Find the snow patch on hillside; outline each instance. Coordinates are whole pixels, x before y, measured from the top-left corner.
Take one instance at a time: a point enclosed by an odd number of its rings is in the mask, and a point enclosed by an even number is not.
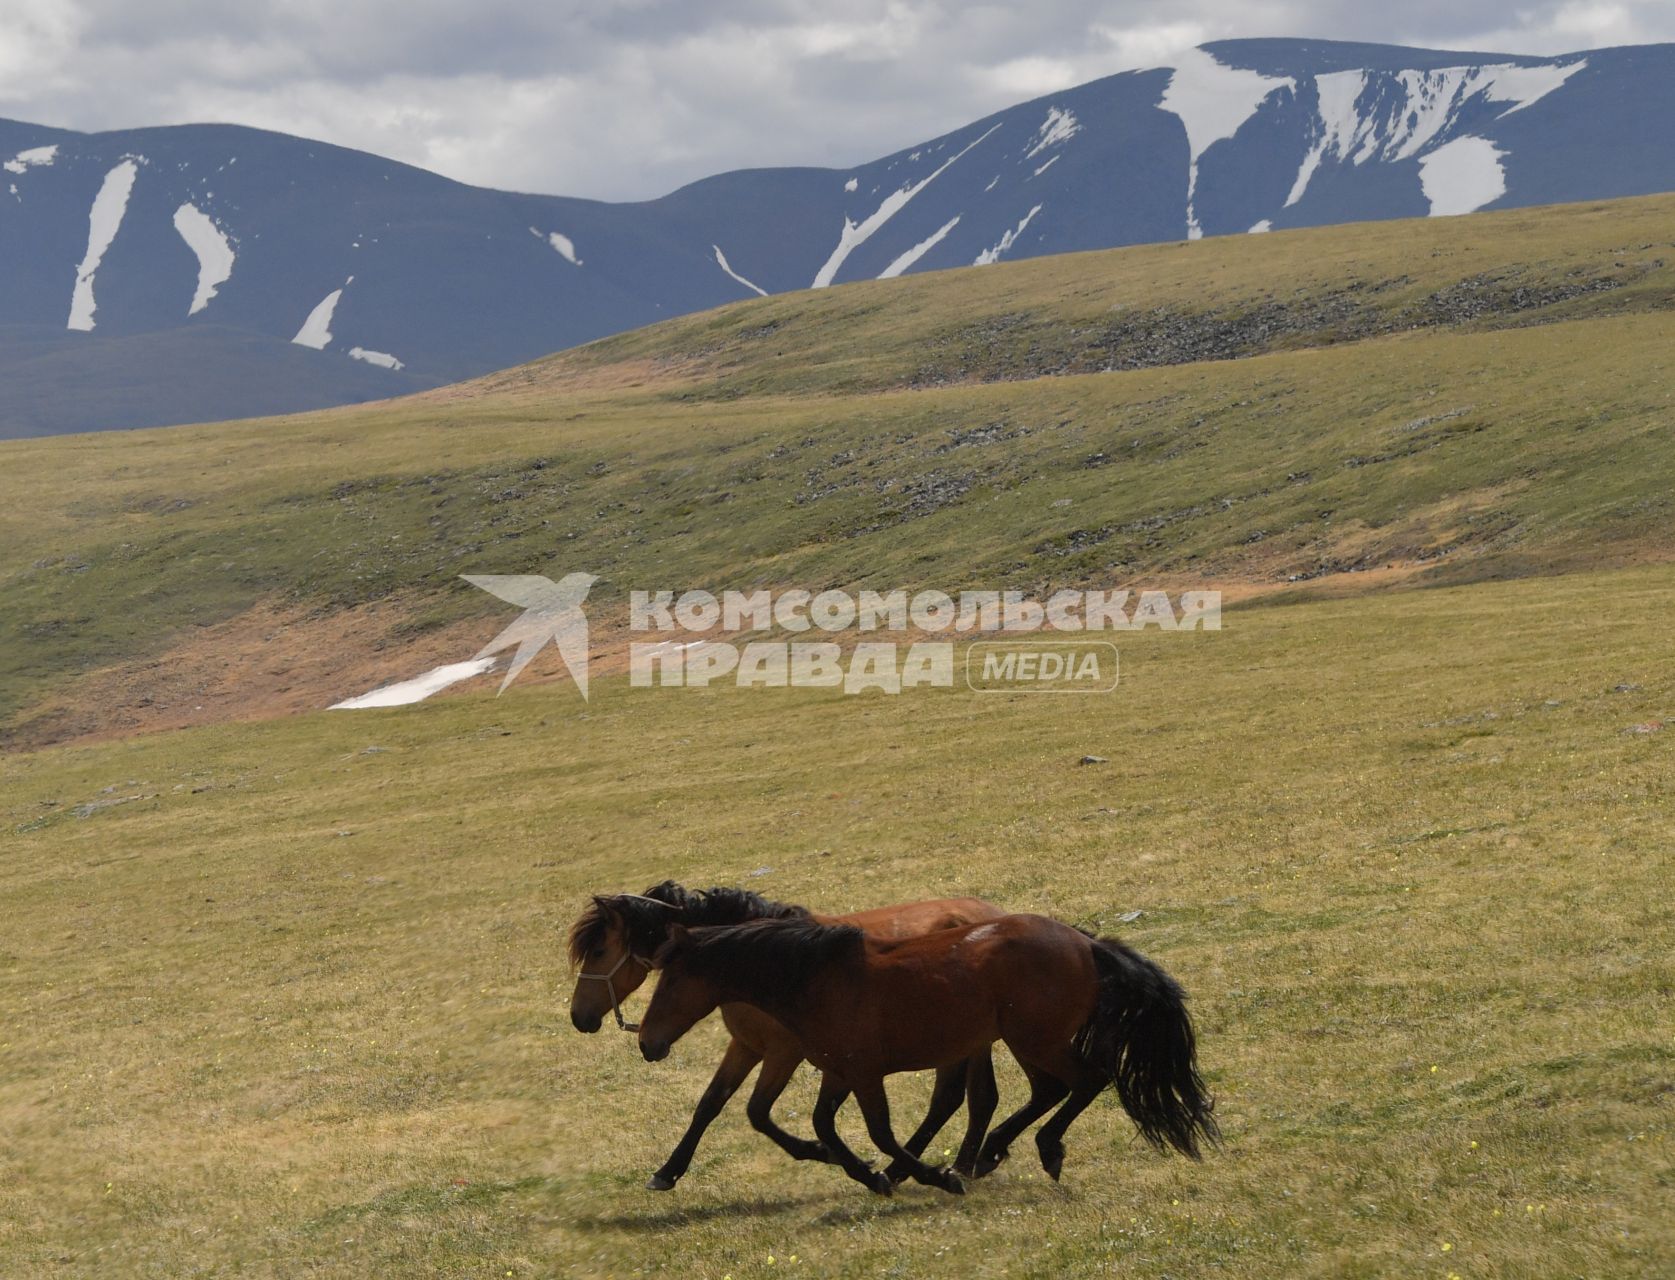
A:
[[[1034,170],[1031,176],[1033,178],[1038,177],[1042,174],[1061,158],[1061,155],[1055,155]]]
[[[411,679],[393,684],[333,704],[327,709],[365,709],[409,705],[422,701],[452,685],[490,671],[496,660],[490,657],[440,666]]]
[[[767,291],[735,271],[730,265],[724,253],[718,245],[712,244],[715,259],[720,268],[732,279],[750,289],[760,296],[767,296]]]
[[[879,279],[892,278],[897,277],[943,239],[960,221],[962,215],[956,215],[931,235],[898,256],[879,275]]]
[[[215,295],[218,289],[231,275],[235,260],[235,253],[227,236],[210,217],[188,202],[176,209],[173,219],[174,227],[195,254],[199,264],[197,286],[187,315],[201,311]]]
[[[17,174],[21,174],[31,167],[44,167],[52,165],[58,152],[57,143],[21,151],[3,165],[4,170]]]
[[[1180,117],[1190,143],[1186,213],[1189,239],[1200,239],[1203,233],[1194,212],[1198,160],[1213,143],[1233,136],[1271,94],[1282,88],[1296,89],[1291,77],[1269,77],[1253,71],[1228,67],[1201,49],[1191,49],[1182,54],[1158,105]]]
[[[1472,136],[1462,136],[1432,150],[1419,160],[1421,186],[1430,206],[1429,216],[1447,216],[1471,212],[1500,197],[1506,190],[1505,173],[1500,162],[1505,153],[1489,140]]]
[[[1320,164],[1327,157],[1360,165],[1370,159],[1394,162],[1408,159],[1427,149],[1458,117],[1467,103],[1481,95],[1485,102],[1510,104],[1494,118],[1502,118],[1531,105],[1564,84],[1569,77],[1586,66],[1586,60],[1528,66],[1497,64],[1388,72],[1350,70],[1317,76],[1318,110],[1316,140],[1301,164],[1285,204],[1289,207],[1301,199]]]
[[[1015,229],[1008,230],[995,245],[979,254],[974,260],[973,265],[987,265],[995,262],[1016,243],[1020,236],[1043,206],[1037,203],[1023,218]]]
[[[1261,219],[1248,229],[1248,234],[1258,234],[1270,232],[1272,229],[1272,223],[1270,219]]]
[[[345,281],[344,285],[326,295],[311,311],[292,341],[294,343],[322,351],[331,341],[333,336],[330,327],[335,309],[345,289],[354,279],[352,274]]]
[[[123,219],[137,174],[135,158],[125,158],[107,173],[90,209],[88,247],[77,271],[67,325],[70,330],[91,331],[95,326],[94,276]]]
[[[1056,107],[1050,107],[1046,118],[1034,137],[1033,143],[1025,153],[1025,159],[1033,158],[1046,149],[1064,143],[1082,129],[1073,112]]]
[[[811,288],[823,288],[829,286],[848,256],[875,233],[916,195],[956,162],[999,128],[998,122],[946,161],[924,179],[890,193],[871,215],[858,224],[850,222],[846,215],[838,243],[815,276]]]
[[[355,346],[350,349],[348,354],[351,358],[393,371],[399,371],[404,367],[404,363],[391,354]]]
[[[854,177],[850,177],[844,184],[844,191],[848,193],[853,193],[857,191],[858,187],[858,179]]]
[[[574,243],[569,237],[559,232],[544,233],[532,225],[528,229],[531,235],[548,243],[551,248],[567,261],[576,266],[582,265],[582,261],[577,255]]]
[[[1285,204],[1288,208],[1301,198],[1321,161],[1328,152],[1341,157],[1348,157],[1364,125],[1357,113],[1357,103],[1366,83],[1367,72],[1353,70],[1316,76],[1319,130],[1316,142],[1302,162]]]

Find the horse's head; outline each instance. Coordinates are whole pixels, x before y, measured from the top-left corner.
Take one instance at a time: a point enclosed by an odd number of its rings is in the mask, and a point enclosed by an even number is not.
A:
[[[666,939],[669,926],[678,916],[679,908],[652,898],[628,894],[596,897],[572,928],[569,941],[570,959],[579,971],[571,1000],[571,1023],[585,1034],[598,1031],[607,1013],[612,1014],[623,1030],[637,1029],[623,1018],[621,1006],[645,981],[652,967],[651,957]]]
[[[653,957],[653,964],[660,972],[658,984],[637,1033],[643,1057],[649,1062],[659,1061],[668,1056],[671,1046],[693,1026],[718,1007],[723,998],[714,981],[683,962],[693,947],[692,936],[684,926],[675,924],[670,927],[668,939]]]

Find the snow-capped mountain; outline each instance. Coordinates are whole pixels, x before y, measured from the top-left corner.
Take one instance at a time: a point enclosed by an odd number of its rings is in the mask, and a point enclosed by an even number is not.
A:
[[[495,369],[613,332],[752,295],[1123,244],[1675,190],[1675,45],[1630,47],[1543,59],[1298,40],[1250,40],[1208,44],[1165,67],[1119,74],[1008,109],[926,143],[851,169],[744,170],[705,179],[652,202],[621,204],[478,189],[356,151],[236,126],[188,126],[90,134],[0,120],[0,266],[0,436],[250,415],[389,396]]]

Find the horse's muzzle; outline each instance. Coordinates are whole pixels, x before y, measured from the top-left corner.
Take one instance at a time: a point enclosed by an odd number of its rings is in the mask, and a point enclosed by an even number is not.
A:
[[[669,1043],[664,1041],[651,1041],[641,1040],[640,1047],[644,1059],[648,1062],[660,1062],[669,1055],[670,1049]]]
[[[602,1016],[597,1014],[589,1015],[576,1010],[572,1010],[571,1018],[573,1026],[579,1031],[590,1034],[599,1031],[603,1021]]]

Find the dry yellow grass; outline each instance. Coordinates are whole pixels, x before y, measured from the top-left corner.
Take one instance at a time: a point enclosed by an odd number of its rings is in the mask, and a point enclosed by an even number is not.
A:
[[[1627,732],[1675,715],[1667,569],[1235,610],[1222,633],[1123,637],[1123,686],[1107,699],[632,690],[605,679],[585,706],[562,684],[378,713],[316,715],[5,757],[0,778],[0,1275],[762,1276],[1091,1275],[1630,1277],[1675,1272],[1670,1213],[1672,799],[1669,732]],[[717,1123],[686,1182],[666,1197],[639,1188],[676,1137],[720,1047],[716,1028],[695,1031],[667,1064],[648,1068],[627,1037],[570,1030],[560,935],[589,890],[639,888],[661,877],[735,883],[831,909],[958,891],[1120,932],[1177,973],[1193,995],[1228,1148],[1199,1166],[1144,1151],[1115,1107],[1094,1107],[1073,1130],[1063,1187],[1018,1160],[959,1202],[915,1187],[879,1202],[830,1169],[790,1164],[730,1111]],[[789,1126],[806,1130],[807,1080],[782,1105]],[[898,1082],[897,1111],[911,1113],[923,1085]]]

